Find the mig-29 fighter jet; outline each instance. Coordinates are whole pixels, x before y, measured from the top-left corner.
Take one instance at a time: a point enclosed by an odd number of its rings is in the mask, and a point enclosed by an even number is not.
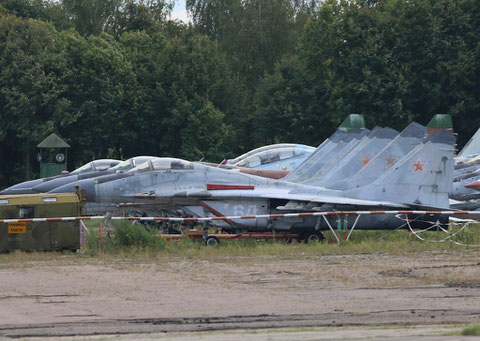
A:
[[[471,210],[480,208],[480,192],[475,190],[480,178],[480,128],[469,141],[455,159],[455,167],[453,185],[453,189],[451,198],[456,201],[460,201],[455,203],[454,207],[462,209],[469,209]],[[472,202],[472,200],[477,200],[476,202]]]
[[[311,185],[306,179],[302,183],[262,178],[172,158],[157,159],[140,166],[135,173],[130,172],[90,180],[88,185],[82,187],[87,190],[87,200],[102,203],[135,203],[153,206],[157,209],[181,209],[187,215],[199,217],[271,214],[303,211],[310,212],[341,210],[430,209],[449,209],[448,195],[451,191],[455,135],[444,131],[433,133],[422,141],[420,145],[405,155],[372,182],[365,185],[339,191]],[[243,229],[251,231],[263,231],[270,230],[312,233],[328,228],[327,223],[318,217],[293,217],[281,219],[219,220],[212,223],[228,231]],[[360,218],[356,228],[371,229],[395,229],[404,223],[393,216],[369,215]],[[432,219],[436,221],[439,217],[422,217],[422,221]],[[331,224],[337,218],[329,217]]]
[[[84,173],[72,174],[73,172],[69,174],[40,184],[36,186],[32,187],[32,190],[38,193],[46,193],[53,190],[58,187],[74,182],[84,179],[88,179],[106,175],[125,172],[157,157],[149,156],[136,156],[121,162],[115,166],[105,170],[88,172]],[[74,190],[70,192],[74,192]]]
[[[226,160],[221,163],[223,165],[243,168],[247,168],[267,170],[282,170],[290,171],[296,168],[308,155],[316,149],[313,147],[301,144],[290,144],[284,143],[265,146],[255,149],[232,160]]]
[[[422,141],[431,129],[412,121],[399,135],[394,129],[376,127],[367,135],[354,145],[349,144],[342,146],[341,153],[326,153],[320,148],[308,159],[301,165],[282,180],[296,182],[340,190],[362,186],[372,182],[384,172],[416,147],[422,145]],[[435,115],[428,125],[434,127],[438,131],[444,130],[452,132],[452,123],[446,125],[444,115]],[[356,177],[352,178],[356,173],[360,173]],[[350,150],[345,154],[344,150]]]
[[[121,162],[120,160],[108,159],[98,159],[90,162],[80,167],[69,173],[65,174],[61,174],[56,176],[32,180],[23,182],[12,186],[5,189],[0,192],[0,195],[28,194],[34,194],[39,193],[31,188],[56,179],[67,177],[73,175],[81,175],[86,173],[95,172],[101,172],[106,170],[117,165]]]
[[[221,164],[223,165],[241,168],[248,168],[264,170],[276,170],[291,171],[303,162],[316,148],[310,146],[299,144],[277,144],[260,147],[231,160],[226,160]],[[337,129],[344,134],[342,134],[345,139],[350,133],[356,133],[365,129],[365,124],[363,115],[354,114],[350,114]],[[332,137],[328,140],[330,143],[338,143],[340,137]],[[333,142],[332,138],[337,139],[337,141]]]

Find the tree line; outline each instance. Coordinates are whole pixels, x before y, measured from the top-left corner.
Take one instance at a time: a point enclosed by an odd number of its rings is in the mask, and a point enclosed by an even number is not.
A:
[[[0,188],[39,174],[34,157],[37,144],[54,131],[72,146],[69,152],[69,169],[97,158],[126,158],[137,155],[169,156],[217,162],[265,144],[283,142],[303,143],[316,146],[332,133],[348,113],[365,114],[369,126],[380,125],[401,129],[414,120],[424,125],[434,114],[447,113],[453,116],[460,145],[464,144],[480,125],[480,1],[470,0],[187,0],[186,5],[193,22],[188,24],[168,19],[174,2],[166,0],[2,0],[0,6]]]

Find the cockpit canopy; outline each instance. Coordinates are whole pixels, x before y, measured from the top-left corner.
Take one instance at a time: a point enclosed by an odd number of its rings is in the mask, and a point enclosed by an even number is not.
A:
[[[174,158],[156,158],[147,162],[146,162],[141,165],[130,170],[129,172],[142,172],[156,170],[176,170],[189,169],[193,169],[193,163],[185,160]]]
[[[157,157],[149,156],[137,156],[139,157],[134,157],[124,161],[115,166],[115,167],[111,168],[111,171],[116,172],[125,172],[141,165],[144,163],[156,158]]]
[[[101,171],[114,167],[123,161],[112,159],[98,159],[100,160],[95,160],[88,163],[76,169],[69,174],[71,174],[75,175],[82,174],[90,172]]]
[[[308,148],[290,147],[281,148],[270,150],[263,151],[252,155],[239,162],[233,165],[238,167],[253,168],[266,164],[283,160],[289,159],[295,157],[304,155],[312,152]]]
[[[277,144],[269,145],[257,148],[237,157],[237,158],[228,161],[227,163],[234,165],[239,166],[239,163],[254,155],[259,155],[265,152],[273,152],[280,149],[304,150],[309,153],[310,153],[317,148],[301,144],[283,143]],[[300,153],[295,155],[301,155]]]

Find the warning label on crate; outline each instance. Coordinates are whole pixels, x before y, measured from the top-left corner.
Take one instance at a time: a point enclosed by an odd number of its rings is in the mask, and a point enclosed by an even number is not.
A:
[[[8,233],[15,234],[17,234],[26,233],[27,229],[26,228],[26,222],[10,222],[8,226]]]

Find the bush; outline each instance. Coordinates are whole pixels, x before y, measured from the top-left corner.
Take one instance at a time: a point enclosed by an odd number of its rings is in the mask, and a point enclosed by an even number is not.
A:
[[[148,228],[142,224],[133,224],[128,221],[118,221],[120,222],[115,222],[113,228],[106,234],[104,230],[103,241],[103,251],[117,251],[122,248],[132,248],[142,250],[159,250],[165,248],[166,241],[160,237],[160,233],[157,229]],[[100,241],[98,229],[90,228],[90,232],[86,234],[86,249],[89,254],[95,255],[100,248]]]
[[[475,325],[473,326],[468,327],[464,329],[463,328],[462,335],[475,336],[480,336],[480,325]]]
[[[125,246],[129,247],[131,246],[146,247],[156,249],[163,249],[165,246],[165,240],[161,238],[158,230],[150,228],[148,228],[144,225],[139,223],[133,224],[127,221],[121,221],[116,223],[113,230],[114,232],[114,239],[116,246]]]

